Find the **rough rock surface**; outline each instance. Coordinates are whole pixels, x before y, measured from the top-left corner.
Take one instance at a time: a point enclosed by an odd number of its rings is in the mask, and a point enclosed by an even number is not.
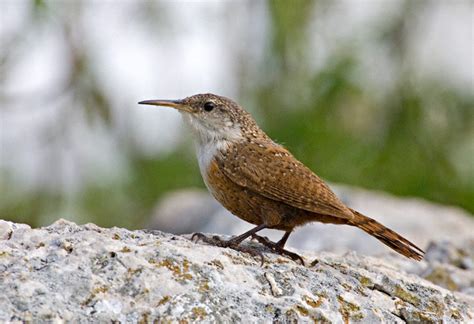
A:
[[[464,271],[472,278],[473,249],[460,253],[458,249],[449,244],[432,243],[426,260],[419,263],[390,255],[384,258],[365,257],[350,253],[343,255],[328,253],[303,253],[308,264],[304,266],[264,250],[266,262],[260,267],[260,260],[245,253],[191,242],[188,237],[172,235],[157,231],[132,231],[118,228],[104,229],[91,224],[81,226],[62,220],[42,229],[32,229],[26,226],[0,220],[0,322],[20,320],[66,320],[76,322],[118,321],[125,322],[149,322],[155,320],[222,322],[239,321],[279,322],[312,321],[341,323],[354,322],[377,323],[382,321],[392,323],[415,322],[474,322],[474,298],[466,293],[446,289],[419,277],[416,272],[429,270],[432,265],[451,267]],[[259,248],[258,244],[250,242],[248,246]]]

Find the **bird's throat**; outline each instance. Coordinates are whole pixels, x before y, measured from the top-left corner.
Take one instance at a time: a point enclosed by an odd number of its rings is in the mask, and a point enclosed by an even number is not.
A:
[[[232,125],[232,127],[222,125],[218,127],[204,120],[201,120],[191,115],[192,114],[183,113],[184,122],[189,125],[192,131],[196,141],[199,146],[205,146],[209,145],[212,146],[225,147],[229,142],[233,142],[240,141],[243,137],[240,127],[237,125]]]

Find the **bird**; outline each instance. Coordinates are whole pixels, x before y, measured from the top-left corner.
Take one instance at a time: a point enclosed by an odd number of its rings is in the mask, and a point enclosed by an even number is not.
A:
[[[273,252],[304,263],[301,256],[284,248],[289,236],[296,228],[312,222],[354,226],[374,237],[392,249],[405,257],[419,261],[423,258],[424,251],[402,236],[373,219],[345,205],[322,179],[296,158],[285,148],[271,139],[257,124],[253,117],[247,111],[234,101],[225,97],[209,93],[193,95],[179,100],[141,100],[139,104],[167,107],[175,109],[181,113],[185,122],[193,132],[200,172],[206,186],[215,199],[229,211],[241,219],[254,225],[253,229],[225,241],[216,235],[209,237],[201,233],[196,233],[191,237],[222,247],[228,247],[253,254],[259,254],[240,244],[247,238],[255,239]],[[264,229],[274,229],[284,231],[282,238],[275,243],[257,233]]]

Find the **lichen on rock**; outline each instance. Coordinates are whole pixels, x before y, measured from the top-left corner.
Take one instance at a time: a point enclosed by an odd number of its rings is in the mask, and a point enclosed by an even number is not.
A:
[[[188,236],[179,236],[156,231],[133,231],[117,228],[106,229],[90,224],[80,226],[61,219],[48,227],[37,229],[0,220],[0,322],[39,320],[148,322],[155,321],[256,322],[286,321],[349,322],[445,322],[449,323],[474,321],[474,296],[451,288],[470,284],[457,279],[454,269],[469,263],[469,252],[462,252],[460,258],[453,254],[436,253],[436,246],[446,250],[444,243],[433,243],[426,261],[417,264],[392,256],[385,258],[365,257],[352,253],[342,254],[301,252],[305,257],[308,265],[304,266],[264,250],[266,262],[260,267],[260,260],[242,252],[191,242]],[[449,269],[454,276],[449,281],[438,269]],[[262,248],[256,243],[248,242],[253,248]],[[472,276],[473,269],[461,269]]]

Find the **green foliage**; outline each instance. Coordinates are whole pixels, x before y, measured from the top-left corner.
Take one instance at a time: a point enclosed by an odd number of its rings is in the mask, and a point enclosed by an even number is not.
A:
[[[381,93],[375,93],[360,80],[361,64],[357,45],[350,41],[332,52],[321,68],[311,69],[315,55],[308,46],[315,20],[314,13],[331,6],[330,2],[307,0],[275,0],[267,2],[270,32],[263,63],[240,80],[242,92],[237,101],[252,103],[246,107],[254,112],[260,124],[270,136],[290,149],[294,155],[325,179],[389,192],[403,196],[416,196],[447,204],[458,205],[474,213],[474,95],[453,88],[442,80],[414,77],[411,72],[407,37],[428,2],[404,2],[399,14],[380,23],[367,37],[379,47],[388,49],[388,60],[394,67],[393,83]],[[70,194],[44,189],[26,189],[2,173],[0,217],[39,226],[50,223],[59,217],[69,218],[82,223],[93,222],[103,226],[143,227],[149,218],[156,203],[165,192],[185,187],[203,187],[194,153],[188,146],[182,145],[164,156],[145,157],[125,139],[122,150],[128,164],[127,173],[115,179],[102,179],[100,174],[78,193]],[[74,21],[60,16],[59,3],[33,0],[31,20],[24,30],[53,22],[62,30],[71,57],[64,87],[56,95],[71,94],[73,104],[62,110],[63,118],[56,125],[58,132],[52,142],[62,144],[72,120],[66,118],[79,109],[90,126],[100,123],[114,135],[114,102],[94,70],[90,49],[81,42],[81,29],[74,25],[80,21],[82,2],[71,3]],[[143,3],[142,14],[145,19],[142,27],[152,34],[166,27],[166,17],[155,17],[156,12],[150,14],[155,3]],[[0,54],[0,68],[7,73],[7,67],[16,57],[14,49]],[[8,48],[12,48],[21,38],[12,36]]]
[[[458,205],[474,212],[474,176],[471,168],[460,172],[454,152],[465,140],[472,144],[474,124],[474,95],[462,93],[437,80],[427,80],[414,82],[405,65],[405,39],[414,16],[413,11],[424,9],[421,5],[413,6],[407,3],[399,16],[386,22],[386,27],[381,29],[379,40],[394,49],[392,61],[400,66],[400,73],[394,87],[381,100],[354,81],[354,71],[358,64],[355,51],[344,48],[327,62],[325,68],[313,75],[300,72],[307,70],[308,63],[299,48],[306,43],[301,31],[307,22],[307,8],[296,14],[302,19],[295,19],[291,11],[284,15],[288,2],[271,1],[274,45],[270,54],[278,62],[290,61],[297,65],[289,68],[285,65],[268,64],[267,68],[272,76],[262,87],[256,89],[253,95],[264,119],[265,128],[271,136],[287,146],[294,154],[324,178],[329,180],[382,190],[405,196],[418,196],[448,204]],[[474,163],[472,158],[464,158],[461,164]]]
[[[0,215],[4,218],[39,226],[53,222],[59,217],[73,220],[82,223],[93,222],[101,226],[122,226],[132,228],[143,228],[149,220],[150,214],[159,197],[165,192],[185,187],[203,187],[198,167],[193,152],[182,148],[171,154],[157,159],[143,158],[136,156],[131,162],[129,175],[121,181],[115,181],[107,182],[102,179],[87,187],[78,194],[71,197],[65,197],[60,194],[53,194],[47,191],[25,191],[17,193],[13,193],[6,188],[15,186],[4,183],[2,187],[3,198],[0,204]],[[23,199],[17,199],[20,194]]]
[[[165,192],[185,187],[200,187],[202,183],[194,155],[188,151],[180,150],[159,159],[147,159],[136,157],[132,161],[130,174],[124,182],[118,185],[113,183],[108,185],[97,186],[87,189],[83,194],[80,200],[80,205],[85,207],[84,215],[93,215],[94,219],[86,219],[102,226],[114,226],[119,225],[131,228],[143,227],[149,219],[151,212],[159,197]]]

